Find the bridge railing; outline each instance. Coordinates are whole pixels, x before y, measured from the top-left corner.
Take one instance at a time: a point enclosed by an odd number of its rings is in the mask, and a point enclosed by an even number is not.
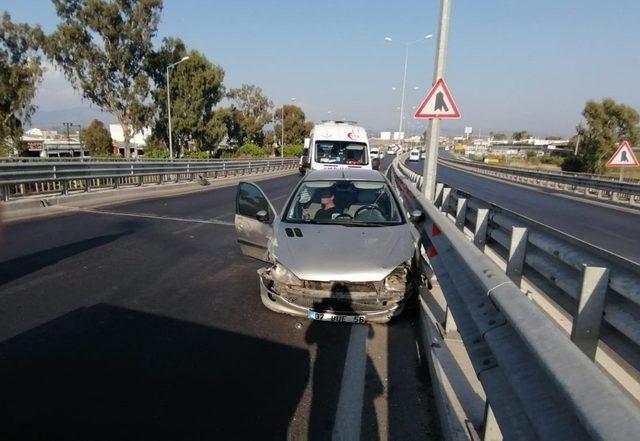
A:
[[[532,223],[528,233],[520,229],[505,210],[490,212],[491,207],[481,206],[464,195],[452,196],[453,190],[438,186],[438,206],[425,199],[419,188],[423,178],[403,165],[404,155],[395,160],[388,174],[408,207],[422,210],[427,216],[419,227],[429,263],[437,278],[477,376],[482,384],[489,404],[505,439],[635,439],[640,418],[640,409],[594,362],[589,350],[595,344],[591,332],[600,326],[603,300],[610,291],[637,311],[638,278],[633,265],[616,256],[607,255],[598,261],[585,259],[589,250],[577,246],[577,239],[565,241],[545,228],[534,230]],[[524,263],[534,268],[547,256],[555,256],[557,267],[574,265],[575,274],[585,274],[581,282],[571,283],[569,274],[555,275],[558,286],[563,284],[579,298],[574,330],[576,345],[520,288]],[[500,239],[497,243],[508,250],[506,272],[483,252],[494,235]],[[617,329],[637,328],[640,324],[622,320],[631,328],[625,328],[619,318],[613,320]],[[464,233],[465,227],[474,233],[472,238]],[[473,215],[470,208],[476,203],[479,207]],[[512,231],[511,237],[504,241],[507,229]],[[608,272],[598,265],[609,264]],[[450,215],[452,205],[457,209]],[[610,309],[614,303],[605,303]],[[584,262],[591,266],[580,267]]]
[[[145,184],[169,182],[192,181],[198,178],[213,178],[265,172],[295,168],[299,162],[296,158],[276,159],[213,160],[145,161],[110,161],[104,162],[96,161],[86,162],[76,161],[12,162],[0,163],[0,187],[2,191],[2,200],[7,201],[11,199],[37,194],[50,194],[54,193],[67,194],[71,191],[89,191],[94,188],[116,188],[126,185],[136,185],[141,186]]]
[[[633,179],[629,179],[622,181],[614,177],[566,172],[546,172],[504,167],[475,162],[444,158],[438,160],[444,165],[515,182],[558,190],[583,196],[619,203],[628,204],[634,206],[640,205],[640,181]]]

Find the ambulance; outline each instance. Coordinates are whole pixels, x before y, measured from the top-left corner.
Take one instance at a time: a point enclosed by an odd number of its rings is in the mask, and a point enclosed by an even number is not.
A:
[[[379,159],[371,157],[367,135],[365,129],[356,125],[358,123],[351,121],[325,121],[315,125],[311,132],[310,137],[308,157],[307,161],[311,170],[340,169],[376,169],[379,164]]]

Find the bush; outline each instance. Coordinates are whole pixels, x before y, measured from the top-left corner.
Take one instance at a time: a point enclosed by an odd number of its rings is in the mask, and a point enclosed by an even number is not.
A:
[[[564,171],[579,172],[583,172],[585,169],[585,164],[581,157],[572,154],[563,159],[561,166],[562,170]]]
[[[153,150],[149,150],[145,151],[144,158],[153,159],[169,159],[169,153],[167,150],[161,149],[151,149]]]
[[[185,152],[184,156],[182,157],[185,159],[209,159],[209,152],[207,151],[195,150],[197,151],[191,151]]]
[[[543,164],[547,164],[562,165],[564,161],[564,158],[556,156],[544,156],[540,158],[540,160]]]
[[[264,150],[258,146],[253,144],[246,144],[238,148],[234,156],[236,157],[249,158],[263,158],[267,156]]]
[[[284,146],[284,156],[287,157],[298,157],[302,155],[303,151],[303,145],[288,144]]]

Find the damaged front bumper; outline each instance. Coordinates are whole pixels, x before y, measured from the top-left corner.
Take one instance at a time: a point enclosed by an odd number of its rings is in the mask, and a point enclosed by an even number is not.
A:
[[[301,317],[309,317],[309,311],[327,312],[339,315],[351,315],[364,316],[367,322],[384,323],[388,322],[403,311],[407,300],[410,296],[410,289],[406,289],[406,275],[404,273],[401,290],[386,289],[389,282],[354,283],[340,282],[319,282],[305,281],[300,285],[289,285],[276,281],[272,275],[273,268],[263,268],[258,271],[260,283],[261,300],[266,307],[273,311]],[[391,274],[388,279],[398,287],[397,280],[399,275]]]

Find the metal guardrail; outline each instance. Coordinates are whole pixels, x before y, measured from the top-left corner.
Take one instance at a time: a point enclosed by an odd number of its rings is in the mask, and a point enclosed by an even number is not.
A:
[[[545,172],[503,167],[480,163],[443,158],[438,158],[441,164],[469,171],[525,184],[555,189],[584,196],[621,203],[626,203],[633,206],[640,205],[640,183],[629,180],[620,181],[597,175],[581,175],[583,174]]]
[[[505,439],[583,440],[587,439],[628,440],[637,439],[640,410],[596,365],[582,348],[572,342],[520,289],[516,282],[521,275],[516,264],[524,259],[523,237],[539,244],[535,246],[546,249],[542,234],[525,234],[518,229],[509,249],[511,263],[506,273],[482,252],[487,240],[496,229],[488,221],[506,225],[508,221],[495,213],[491,219],[487,207],[476,213],[475,241],[471,241],[460,229],[461,222],[467,223],[467,211],[457,207],[469,207],[469,198],[458,197],[456,204],[457,226],[435,205],[424,198],[419,189],[423,178],[403,165],[404,155],[394,161],[389,173],[405,204],[424,211],[426,219],[419,227],[430,265],[436,275],[476,373],[483,386],[489,403]],[[581,302],[582,319],[593,322],[594,310],[597,318],[597,300],[602,298],[603,285],[611,289],[618,283],[634,290],[623,281],[626,273],[616,274],[608,285],[602,270],[583,271],[588,274],[579,292],[591,292],[590,302]],[[558,253],[578,264],[583,255],[570,253],[567,248]],[[441,201],[451,197],[451,191],[439,186]],[[578,335],[589,335],[589,330],[579,326]]]
[[[36,163],[57,162],[167,162],[170,160],[166,158],[151,158],[143,156],[138,156],[134,158],[114,157],[113,156],[103,157],[80,156],[74,157],[67,156],[59,157],[28,157],[13,156],[9,157],[0,157],[0,163],[27,163],[32,162]],[[222,162],[232,160],[232,159],[217,158],[205,159],[174,158],[173,162]]]
[[[117,188],[122,185],[142,185],[146,183],[162,183],[168,181],[178,182],[182,180],[193,180],[197,177],[206,178],[290,169],[298,165],[298,158],[285,158],[279,159],[223,160],[201,161],[146,161],[68,162],[0,163],[0,187],[2,191],[2,200],[7,201],[13,198],[36,194],[60,193],[65,194],[72,190],[89,191],[93,188],[110,187]]]

